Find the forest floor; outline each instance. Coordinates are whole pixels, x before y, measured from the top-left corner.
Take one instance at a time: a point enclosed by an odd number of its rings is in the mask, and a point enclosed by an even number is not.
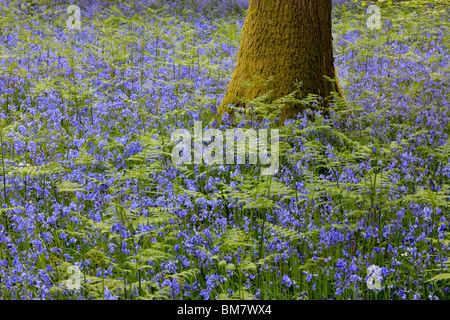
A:
[[[245,12],[216,16],[170,7],[89,6],[80,8],[80,27],[76,24],[78,13],[60,5],[3,8],[0,50],[0,199],[0,299],[427,299],[449,299],[450,117],[450,50],[448,1],[414,1],[400,2],[378,1],[376,11],[360,1],[333,5],[333,29],[337,76],[352,111],[341,109],[337,99],[328,118],[317,112],[314,122],[304,115],[280,128],[279,167],[275,175],[261,175],[263,164],[173,164],[174,132],[183,128],[192,134],[196,120],[206,129],[215,115],[234,69]],[[212,124],[221,132],[236,126],[275,129],[271,120],[258,126],[244,117],[241,123]]]

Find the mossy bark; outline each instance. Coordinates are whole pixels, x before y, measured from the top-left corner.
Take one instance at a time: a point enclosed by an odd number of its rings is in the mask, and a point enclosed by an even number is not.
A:
[[[249,6],[242,34],[236,66],[230,83],[218,111],[220,118],[226,111],[233,117],[233,111],[226,107],[230,104],[236,106],[247,107],[238,99],[244,97],[250,99],[256,98],[270,90],[274,90],[266,102],[271,102],[296,90],[294,80],[302,81],[303,85],[296,98],[304,98],[309,93],[317,94],[325,98],[329,97],[331,92],[335,91],[342,95],[338,86],[323,78],[323,74],[332,79],[336,79],[334,64],[332,37],[332,21],[331,16],[332,0],[250,0]],[[285,119],[292,119],[299,113],[303,111],[304,106],[286,104],[281,110],[280,121],[283,125]],[[273,80],[266,86],[261,82],[253,87],[246,87],[242,86],[243,81],[254,82],[254,76],[266,79],[273,75]],[[326,100],[324,106],[329,105]]]

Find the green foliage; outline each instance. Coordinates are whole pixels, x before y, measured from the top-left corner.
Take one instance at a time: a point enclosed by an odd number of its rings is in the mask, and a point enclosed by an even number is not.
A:
[[[143,15],[124,16],[112,5],[106,16],[94,16],[91,21],[92,41],[82,46],[73,36],[51,38],[52,30],[63,24],[64,18],[56,15],[53,21],[40,21],[39,15],[26,16],[17,23],[12,9],[0,18],[2,34],[19,38],[18,46],[0,45],[0,59],[11,62],[0,72],[11,90],[1,94],[0,106],[5,116],[0,122],[1,154],[0,172],[2,189],[0,215],[5,236],[16,239],[20,259],[25,260],[40,232],[52,229],[52,239],[41,242],[49,254],[36,257],[34,269],[54,269],[50,294],[55,299],[77,298],[104,299],[105,288],[122,299],[203,299],[193,285],[203,288],[213,274],[223,278],[211,292],[211,299],[292,299],[355,298],[355,289],[347,288],[338,296],[335,289],[338,261],[355,261],[356,275],[364,279],[367,266],[356,258],[356,251],[373,256],[372,262],[382,265],[389,259],[402,260],[396,271],[404,285],[415,290],[413,282],[430,283],[441,290],[449,278],[446,248],[449,244],[448,232],[443,239],[437,231],[414,244],[418,251],[429,251],[431,245],[443,263],[434,263],[420,278],[409,279],[406,274],[415,270],[413,254],[392,256],[374,253],[404,241],[400,232],[384,238],[383,227],[398,224],[405,229],[413,219],[424,220],[412,214],[414,204],[424,204],[432,213],[431,218],[435,225],[446,227],[435,212],[449,216],[450,182],[443,173],[450,156],[449,137],[442,141],[433,137],[448,134],[448,128],[433,128],[424,122],[421,130],[414,131],[413,126],[421,114],[419,98],[424,82],[394,74],[389,78],[351,69],[347,79],[338,79],[345,89],[353,82],[363,91],[359,98],[378,101],[377,111],[369,113],[362,108],[363,102],[353,100],[351,113],[335,104],[330,120],[320,116],[294,121],[280,129],[280,166],[291,168],[295,176],[285,177],[282,172],[270,177],[261,177],[259,165],[241,165],[238,170],[221,170],[219,165],[188,165],[172,169],[170,129],[192,122],[192,113],[202,106],[199,116],[205,128],[214,115],[208,105],[217,105],[220,92],[219,81],[231,77],[231,71],[222,66],[221,61],[235,61],[240,36],[237,18],[216,20],[210,39],[204,40],[195,24],[167,14],[166,9],[150,7]],[[448,21],[437,21],[447,1],[434,1],[436,7],[427,9],[424,1],[414,0],[391,5],[380,1],[394,29],[403,26],[405,34],[362,32],[366,15],[336,6],[335,41],[352,32],[359,32],[359,37],[336,47],[336,54],[352,55],[362,67],[384,58],[393,71],[401,61],[421,61],[422,57],[412,50],[396,57],[391,49],[393,41],[403,41],[423,49],[430,45],[419,24],[432,33],[442,26],[448,29]],[[286,102],[297,101],[292,93],[267,105],[262,102],[271,92],[246,102],[254,106],[253,112],[236,117],[253,125],[259,116],[274,121],[277,112]],[[395,78],[417,104],[410,120],[390,113],[393,92],[389,85]],[[20,104],[28,97],[32,107],[40,110],[39,99],[54,94],[59,100],[60,121],[51,121],[42,115],[24,113]],[[99,133],[86,136],[82,126],[94,126],[91,114],[98,104],[110,104],[119,91],[120,102],[135,114],[122,117],[115,111],[101,111]],[[38,58],[27,55],[32,45],[40,46],[42,52],[50,50],[70,67],[69,74],[61,66],[44,63],[37,69],[26,69],[24,64]],[[142,151],[125,156],[126,145],[118,140],[134,124],[135,116],[144,124],[130,139],[142,147]],[[151,90],[153,84],[169,84],[174,86],[174,102],[188,98],[186,105],[161,106],[161,92]],[[17,140],[28,146],[32,140],[46,164],[40,165],[26,152],[15,153],[14,144]],[[195,91],[194,82],[197,74],[208,74],[217,96]],[[78,291],[67,288],[68,267],[80,266],[82,287]],[[387,88],[384,100],[363,85],[369,75],[371,80]],[[431,80],[445,82],[449,69],[439,67],[430,74]],[[321,243],[321,232],[333,231],[341,241]],[[90,70],[89,59],[93,56],[106,63],[103,70]],[[401,168],[403,153],[418,159],[412,168]],[[26,28],[15,28],[13,24],[26,25],[36,20],[40,32],[37,36]],[[196,234],[203,244],[186,246],[184,234]],[[0,259],[12,259],[10,246],[0,242]],[[422,61],[431,67],[446,57],[436,53]],[[162,188],[155,180],[171,171],[167,189]],[[15,220],[25,219],[33,227],[18,231]],[[141,94],[132,95],[127,82],[140,83]],[[376,123],[390,123],[390,133],[377,132]],[[177,294],[162,282],[167,279],[184,290]],[[365,298],[382,298],[387,290],[378,294],[362,289]],[[98,86],[96,82],[102,71],[108,72],[111,77]],[[139,55],[151,55],[153,63],[139,64]],[[308,96],[299,102],[309,105],[318,101],[316,96]],[[282,276],[289,276],[297,285],[281,285]],[[154,52],[136,48],[147,42],[156,48]],[[97,156],[109,153],[122,156],[99,161]],[[30,180],[39,182],[42,191],[28,188]],[[40,124],[22,134],[19,125]],[[31,219],[26,206],[35,206],[37,215]],[[186,177],[199,184],[195,191],[187,185]],[[416,139],[430,139],[428,143],[416,148]],[[413,11],[420,9],[423,17],[417,21]],[[0,289],[2,298],[9,299],[12,295]],[[39,219],[42,213],[53,217],[48,221]],[[297,255],[286,251],[287,244],[296,250]],[[171,62],[162,57],[173,50]],[[159,203],[171,191],[170,201]],[[429,110],[440,111],[437,101]],[[397,215],[400,209],[406,210],[403,218]],[[17,196],[11,197],[7,191],[14,190]],[[187,200],[180,204],[177,199],[182,196]],[[173,72],[173,78],[167,77],[166,71]],[[363,230],[372,227],[373,235]],[[79,80],[77,72],[87,75]],[[396,285],[390,278],[385,284]]]

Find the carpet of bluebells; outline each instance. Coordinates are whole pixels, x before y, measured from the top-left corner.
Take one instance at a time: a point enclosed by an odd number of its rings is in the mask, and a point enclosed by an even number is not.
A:
[[[195,121],[224,130],[232,127],[275,128],[270,118],[259,124],[244,116],[212,123],[235,66],[248,1],[149,1],[84,2],[80,3],[81,29],[67,28],[67,4],[56,1],[1,1],[0,60],[0,299],[420,299],[449,299],[450,103],[450,76],[449,1],[379,1],[382,29],[369,29],[366,2],[336,1],[333,6],[333,34],[337,74],[346,102],[336,96],[329,115],[322,115],[319,97],[310,96],[300,101],[316,108],[315,117],[308,117],[309,110],[280,128],[280,168],[274,176],[260,176],[261,164],[201,164],[173,165],[171,132],[183,128],[192,132]]]

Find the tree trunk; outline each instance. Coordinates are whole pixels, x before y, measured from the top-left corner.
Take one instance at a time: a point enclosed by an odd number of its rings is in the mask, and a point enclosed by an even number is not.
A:
[[[226,107],[230,104],[235,106],[248,107],[239,98],[253,99],[273,89],[272,95],[264,102],[269,103],[296,90],[294,80],[302,81],[303,85],[295,98],[304,98],[309,93],[317,94],[325,98],[329,97],[332,90],[342,95],[338,86],[323,78],[323,74],[332,79],[336,79],[332,42],[332,23],[331,18],[332,0],[250,0],[249,6],[243,30],[236,66],[230,83],[218,112],[220,117],[227,111],[233,117],[233,111]],[[284,124],[284,119],[294,119],[296,115],[303,111],[304,106],[287,104],[281,109],[280,123]],[[266,86],[261,82],[253,87],[243,87],[242,81],[254,82],[254,75],[266,80],[273,75],[273,80]],[[323,106],[328,106],[327,99]]]

